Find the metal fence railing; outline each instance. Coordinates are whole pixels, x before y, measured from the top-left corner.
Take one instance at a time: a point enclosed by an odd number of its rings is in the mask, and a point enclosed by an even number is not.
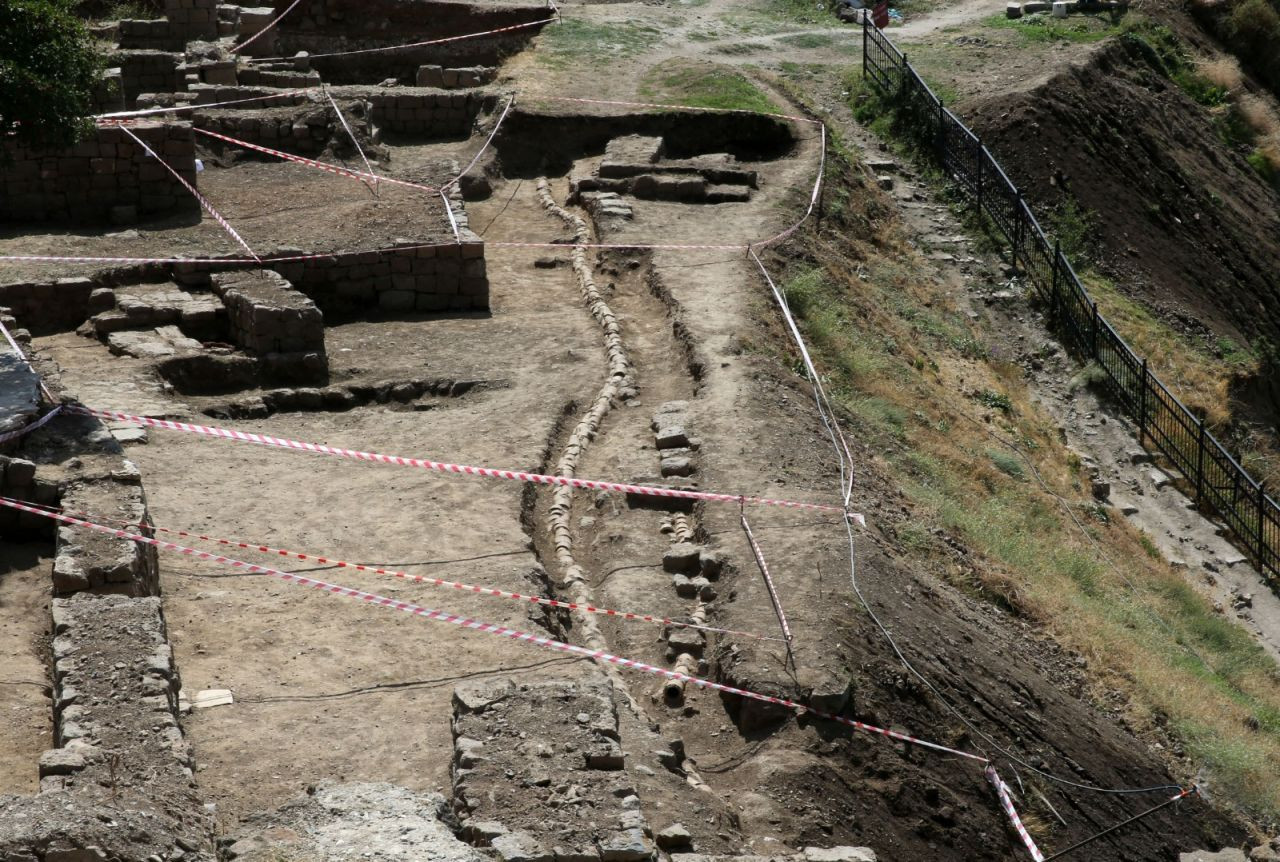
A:
[[[1020,192],[978,137],[944,106],[890,39],[870,22],[863,21],[863,69],[865,79],[894,102],[894,110],[970,202],[1009,240],[1013,262],[1022,267],[1050,312],[1050,321],[1072,353],[1097,363],[1105,372],[1104,386],[1125,412],[1136,421],[1141,445],[1166,458],[1184,477],[1197,505],[1223,521],[1274,590],[1280,591],[1280,507],[1208,430],[1204,422],[1183,405],[1099,313],[1096,306],[1060,248],[1050,243]]]

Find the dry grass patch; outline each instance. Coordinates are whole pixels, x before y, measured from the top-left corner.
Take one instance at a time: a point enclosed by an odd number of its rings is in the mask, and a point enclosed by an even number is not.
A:
[[[828,216],[822,238],[801,237],[785,262],[784,286],[848,424],[884,456],[879,464],[915,503],[910,525],[896,536],[911,565],[1045,626],[1065,645],[1088,657],[1098,686],[1126,693],[1134,728],[1185,750],[1188,764],[1170,764],[1184,781],[1200,773],[1220,799],[1271,823],[1280,817],[1280,677],[1275,664],[1244,629],[1222,615],[1168,563],[1149,552],[1150,539],[1094,502],[1072,453],[1059,443],[1053,421],[1034,405],[1019,368],[987,359],[982,340],[899,231],[883,198],[838,156],[830,161],[828,195],[844,202],[838,216]],[[1143,317],[1164,375],[1209,395],[1225,382],[1212,362],[1185,358],[1186,346]],[[971,550],[973,566],[962,568],[937,545],[935,528],[960,539]],[[1119,320],[1127,307],[1117,294],[1111,301]]]
[[[1211,59],[1207,58],[1197,61],[1196,66],[1198,73],[1213,85],[1221,88],[1229,93],[1237,91],[1243,83],[1243,74],[1239,64],[1234,58],[1227,56],[1223,56]]]

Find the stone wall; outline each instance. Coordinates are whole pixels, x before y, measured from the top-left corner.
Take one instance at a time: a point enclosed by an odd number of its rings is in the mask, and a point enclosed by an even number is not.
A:
[[[397,133],[432,138],[464,136],[469,134],[477,116],[495,97],[489,93],[476,91],[460,92],[444,92],[423,88],[398,88],[371,95],[372,119],[379,128]]]
[[[279,274],[270,271],[257,270],[215,274],[212,278],[213,289],[221,298],[227,310],[232,341],[247,352],[257,355],[273,353],[315,352],[323,353],[325,349],[323,316],[312,300],[291,287]]]
[[[218,0],[164,0],[165,15],[169,22],[171,32],[184,42],[196,40],[215,40],[218,36]]]
[[[43,505],[56,505],[58,501],[58,489],[57,484],[37,475],[37,464],[25,459],[0,455],[0,495],[11,498]],[[52,522],[41,516],[4,507],[0,509],[0,537],[8,539],[29,539],[34,536],[53,535]]]
[[[374,309],[390,312],[480,311],[489,309],[489,288],[484,257],[484,245],[479,237],[462,227],[462,243],[433,240],[398,240],[393,247],[383,251],[347,252],[296,261],[268,263],[268,268],[280,274],[295,288],[310,297],[329,321],[364,317]],[[193,287],[210,285],[212,273],[244,268],[242,264],[183,263],[174,265],[174,280]],[[275,254],[300,253],[296,250],[278,250]]]
[[[276,46],[274,55],[291,56],[300,51],[318,54],[388,46],[488,31],[548,19],[550,11],[539,5],[464,4],[447,0],[305,0],[279,23],[274,33],[260,41]],[[461,40],[384,53],[327,57],[312,61],[328,82],[376,83],[393,75],[406,84],[414,81],[418,67],[425,64],[459,67],[496,65],[505,57],[522,49],[541,29],[533,26],[482,38]],[[275,11],[279,15],[293,0],[275,0]]]
[[[156,50],[144,49],[140,50],[123,50],[115,54],[111,61],[120,67],[120,85],[125,105],[129,109],[136,107],[138,96],[144,93],[175,93],[186,88],[184,54]]]
[[[186,41],[172,32],[169,21],[162,19],[143,20],[137,19],[125,19],[118,22],[118,44],[123,49],[141,49],[165,51],[183,50]]]
[[[483,66],[456,68],[448,68],[437,65],[423,65],[418,68],[415,82],[417,86],[449,89],[478,87],[492,82],[496,76],[497,68]]]
[[[251,143],[300,155],[315,156],[324,150],[338,125],[329,107],[308,104],[298,107],[278,107],[271,103],[272,107],[246,110],[221,109],[197,110],[192,113],[192,121],[196,127]],[[223,146],[222,142],[202,136],[202,142],[216,148]],[[235,145],[225,145],[237,149]]]
[[[466,217],[456,199],[453,204],[460,226],[462,243],[438,239],[399,240],[396,247],[381,251],[340,253],[306,260],[269,264],[269,268],[310,298],[330,320],[361,318],[376,309],[388,311],[488,311],[489,295],[483,241],[465,227]],[[9,307],[17,324],[41,335],[74,330],[93,316],[109,314],[114,300],[109,286],[173,280],[187,286],[210,288],[212,273],[244,270],[244,264],[184,263],[176,264],[152,264],[103,270],[92,277],[0,283],[0,307]],[[265,257],[300,253],[295,249],[276,249]],[[175,322],[157,318],[156,324]]]
[[[5,156],[11,161],[0,170],[0,221],[53,221],[87,224],[127,223],[141,216],[199,212],[199,203],[159,162],[151,158],[119,127],[103,127],[83,143],[61,150],[34,149],[12,143],[5,144]],[[128,127],[191,184],[196,185],[194,133],[189,123],[147,121]]]
[[[56,555],[53,568],[53,588],[56,595],[68,595],[83,591],[110,592],[133,596],[151,596],[160,593],[156,547],[81,528],[62,526],[57,529]],[[95,476],[68,483],[61,495],[61,506],[70,511],[108,514],[123,521],[147,524],[150,520],[139,473],[133,463],[121,457],[119,469],[106,476]]]
[[[71,277],[39,282],[24,281],[0,283],[0,305],[9,309],[17,323],[37,335],[73,330],[89,317],[89,298],[97,286],[92,279],[84,277]]]

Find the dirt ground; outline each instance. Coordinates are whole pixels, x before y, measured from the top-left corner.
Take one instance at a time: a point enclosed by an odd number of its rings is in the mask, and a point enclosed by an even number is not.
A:
[[[595,676],[589,663],[183,557],[160,557],[166,621],[186,694],[230,688],[234,704],[195,711],[186,719],[200,791],[215,806],[223,835],[325,782],[380,782],[451,795],[451,695],[459,682],[507,677],[528,680]],[[877,453],[859,440],[856,506],[874,525],[856,536],[859,583],[869,602],[944,696],[974,717],[990,736],[977,736],[904,669],[855,601],[840,516],[755,507],[746,512],[765,552],[795,639],[791,660],[777,642],[721,634],[708,643],[701,672],[724,684],[825,703],[848,715],[967,750],[1015,750],[1038,767],[1104,786],[1176,783],[1167,764],[1089,699],[1088,680],[1072,657],[1026,623],[905,568],[881,525],[909,517],[901,495],[873,466]],[[601,329],[586,309],[565,250],[492,245],[567,241],[567,228],[540,205],[534,175],[495,176],[492,196],[466,205],[471,227],[487,241],[490,313],[365,319],[327,327],[325,337],[333,382],[391,382],[424,376],[480,382],[468,392],[337,412],[296,412],[225,423],[248,431],[369,451],[547,473],[607,376]],[[1024,858],[977,766],[805,718],[797,722],[710,691],[690,689],[681,705],[664,704],[653,676],[623,675],[619,729],[636,793],[653,825],[682,820],[702,852],[773,854],[815,845],[868,844],[883,860]],[[615,403],[575,467],[579,477],[658,482],[651,419],[662,404],[685,400],[701,489],[833,504],[839,477],[810,395],[790,366],[770,294],[743,249],[613,252],[588,258],[631,357],[638,395]],[[126,451],[141,473],[156,524],[529,594],[555,590],[562,576],[547,529],[551,491],[154,430]],[[749,69],[789,36],[833,35],[814,47],[788,46],[786,63],[848,65],[851,28],[780,27],[764,7],[711,0],[701,5],[567,4],[564,17],[601,26],[648,26],[660,33],[641,49],[612,44],[581,65],[559,63],[535,46],[503,67],[522,104],[550,96],[636,99],[646,70],[674,59],[714,57]],[[361,248],[441,230],[440,210],[411,191],[386,188],[376,200],[357,183],[295,166],[248,162],[206,168],[200,186],[255,248]],[[662,563],[671,546],[671,515],[612,495],[578,492],[570,512],[575,553],[598,605],[679,618],[691,612]],[[599,241],[742,245],[786,228],[802,212],[818,166],[818,137],[806,126],[784,158],[750,164],[762,177],[749,203],[705,205],[633,200],[634,220],[592,226]],[[113,356],[101,343],[67,332],[35,338],[34,350],[60,368],[64,387],[90,406],[197,421],[226,399],[173,394],[147,361]],[[695,539],[725,554],[709,624],[776,637],[780,626],[742,531],[737,507],[700,505],[689,515]],[[271,556],[268,564],[488,622],[581,641],[581,619],[550,616],[525,604]],[[209,220],[115,232],[6,233],[0,253],[227,254],[235,249]],[[0,651],[10,657],[2,681],[41,680],[38,574],[49,562],[19,545],[0,584]],[[1153,860],[1240,837],[1235,824],[1196,800],[1188,816],[1152,817],[1122,840],[1097,844],[1089,859]],[[0,728],[0,775],[18,774],[48,743],[47,705],[39,687],[0,685],[0,705],[16,718]],[[1059,848],[1139,809],[1135,802],[1051,790],[1069,825],[1043,827]],[[658,625],[611,620],[601,625],[611,652],[666,668],[671,663]],[[418,177],[444,157],[465,164],[481,141],[391,147],[390,175]],[[569,173],[548,178],[558,203],[600,154],[581,152]],[[664,767],[663,747],[681,747],[702,787]],[[960,15],[991,15],[990,3],[971,3],[935,20],[939,29]],[[15,266],[5,278],[48,276],[48,267]],[[0,791],[30,792],[35,785],[16,780]],[[559,105],[569,130],[579,111]]]

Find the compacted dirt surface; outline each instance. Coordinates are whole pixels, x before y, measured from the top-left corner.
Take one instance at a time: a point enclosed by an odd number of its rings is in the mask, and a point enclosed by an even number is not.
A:
[[[866,443],[851,438],[853,520],[840,510],[843,473],[749,243],[779,234],[804,216],[822,153],[816,124],[558,101],[551,98],[643,100],[649,69],[708,57],[745,66],[771,57],[776,41],[793,35],[787,60],[843,69],[860,43],[854,28],[778,24],[764,5],[702,4],[568,4],[561,12],[570,37],[550,31],[502,65],[499,82],[519,105],[466,186],[465,222],[484,241],[489,309],[431,314],[374,309],[324,320],[324,388],[263,380],[182,384],[156,357],[95,336],[93,327],[39,327],[29,346],[59,392],[88,406],[354,450],[527,472],[721,492],[728,500],[688,502],[451,474],[120,423],[109,425],[144,488],[147,511],[160,539],[390,598],[399,609],[310,589],[221,561],[160,549],[159,585],[180,725],[191,751],[190,787],[209,816],[208,844],[167,850],[164,858],[642,860],[678,853],[808,859],[1023,859],[1027,853],[1001,808],[983,761],[995,765],[1045,846],[1065,847],[1174,794],[1187,779],[1095,703],[1085,663],[1024,620],[905,567],[890,528],[912,516]],[[438,199],[384,184],[376,197],[359,182],[302,167],[204,152],[200,188],[258,250],[347,251],[452,234]],[[33,764],[51,740],[47,541],[6,545],[0,584],[0,793],[28,796],[43,788]],[[3,254],[217,256],[238,248],[208,219],[91,230],[7,229]],[[587,193],[625,146],[626,136],[665,137],[666,159],[705,177],[727,169],[756,172],[723,203],[641,194],[639,183],[610,202]],[[1183,851],[1241,843],[1240,826],[1194,797],[1090,846],[1079,859],[1167,861]],[[379,171],[435,184],[479,153],[497,118],[486,114],[468,139],[387,142]],[[97,264],[5,264],[4,282],[90,275],[121,289]],[[700,686],[687,676],[811,706],[823,716]],[[529,596],[650,615],[641,621],[532,603]],[[675,680],[583,656],[594,650],[684,675]],[[993,12],[988,2],[941,13],[934,30]],[[131,834],[93,858],[127,859],[149,840]],[[822,504],[820,510],[739,503],[738,495]],[[760,86],[786,115],[802,111],[762,79]],[[845,117],[838,120],[858,149],[877,146]],[[908,230],[924,234],[939,227],[908,210]],[[785,250],[759,250],[765,270],[776,270]],[[615,26],[618,42],[574,41]],[[579,649],[538,649],[533,638],[560,640]],[[1140,798],[1093,791],[1158,787]],[[220,337],[191,348],[227,355]],[[56,419],[46,434],[73,434]]]

